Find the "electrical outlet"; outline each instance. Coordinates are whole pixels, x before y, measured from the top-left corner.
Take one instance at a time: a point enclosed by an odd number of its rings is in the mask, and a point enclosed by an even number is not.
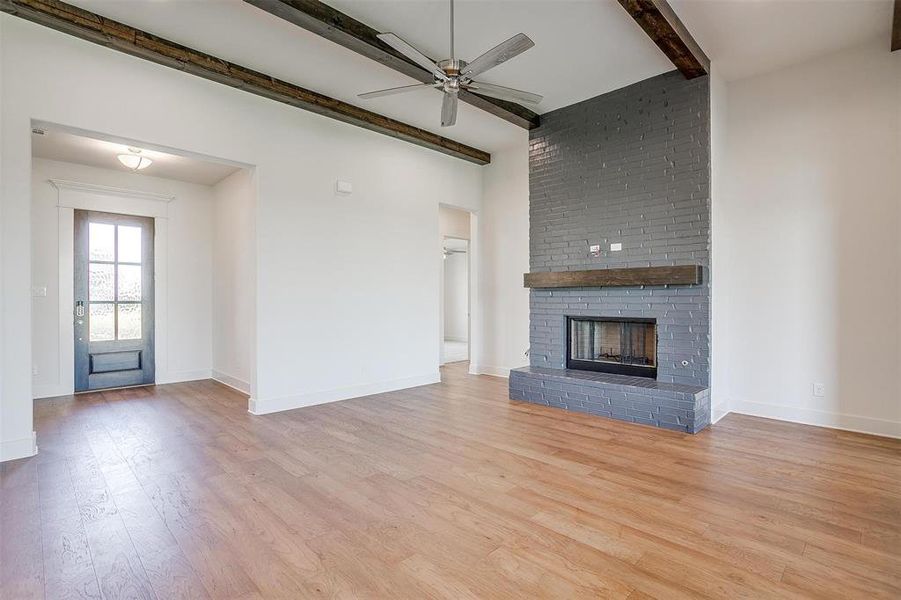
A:
[[[589,247],[589,251],[591,256],[596,257],[600,256],[601,250],[601,246],[599,245],[590,245]]]
[[[825,393],[825,385],[822,383],[813,383],[812,387],[813,397],[824,397]]]
[[[611,243],[610,246],[610,251],[614,252],[618,251],[622,251],[622,243]]]

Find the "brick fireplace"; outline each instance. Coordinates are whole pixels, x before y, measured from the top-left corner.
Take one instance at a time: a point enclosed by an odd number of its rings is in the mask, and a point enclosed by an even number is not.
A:
[[[546,288],[533,284],[530,294],[530,366],[511,371],[510,398],[694,433],[709,424],[710,321],[709,78],[686,79],[674,71],[542,116],[542,125],[530,133],[530,273],[535,274],[686,265],[698,267],[701,278],[689,283],[587,285]]]

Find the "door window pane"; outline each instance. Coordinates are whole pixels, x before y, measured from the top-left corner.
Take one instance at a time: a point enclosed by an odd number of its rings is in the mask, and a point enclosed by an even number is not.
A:
[[[118,312],[118,340],[124,340],[141,339],[142,335],[141,318],[141,304],[117,304]]]
[[[96,223],[89,223],[89,260],[94,261],[112,261],[115,259],[114,250],[114,244],[115,226],[110,224]]]
[[[114,266],[110,264],[92,264],[89,265],[89,301],[114,301]]]
[[[115,340],[113,304],[95,304],[91,303],[89,310],[89,338],[90,342],[101,341]]]
[[[138,265],[118,265],[118,301],[141,301],[142,297],[142,267]]]
[[[141,263],[141,227],[120,225],[118,228],[118,262]]]

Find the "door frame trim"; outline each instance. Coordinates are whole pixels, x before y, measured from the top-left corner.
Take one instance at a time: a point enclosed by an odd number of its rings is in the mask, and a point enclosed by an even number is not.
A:
[[[74,181],[50,179],[49,183],[58,190],[58,224],[59,318],[58,322],[59,340],[59,370],[57,384],[34,386],[32,397],[37,398],[74,394],[74,323],[72,317],[74,302],[74,213],[76,209],[154,218],[154,287],[156,384],[169,382],[167,322],[168,318],[167,296],[168,232],[168,208],[174,196]]]
[[[140,344],[134,340],[120,340],[116,331],[113,340],[94,343],[90,342],[89,327],[84,328],[82,339],[73,335],[74,353],[74,380],[76,393],[127,386],[155,384],[155,321],[154,317],[155,295],[154,258],[155,218],[126,214],[91,211],[74,209],[74,237],[84,236],[80,243],[74,244],[74,267],[78,269],[74,281],[74,287],[77,298],[85,300],[86,320],[90,325],[89,311],[92,304],[89,291],[89,267],[92,263],[89,254],[90,238],[89,227],[92,222],[110,223],[114,226],[135,225],[141,227],[141,269],[142,297],[138,305],[142,307]],[[125,369],[131,372],[127,379],[134,379],[139,375],[133,371],[140,371],[140,381],[124,381],[121,375],[95,371],[95,359],[106,354],[138,351],[138,369]],[[119,251],[115,250],[112,262],[114,266],[119,264]],[[119,304],[118,291],[114,291],[113,301],[114,310]],[[114,323],[118,324],[118,317],[114,317]]]
[[[481,373],[482,347],[482,301],[480,283],[482,259],[482,241],[479,232],[481,211],[465,206],[439,202],[438,209],[444,207],[465,212],[469,214],[468,263],[468,301],[469,317],[468,321],[469,373],[475,375]],[[439,226],[436,238],[436,258],[438,269],[439,284],[437,288],[438,304],[436,335],[437,341],[436,354],[438,367],[444,366],[444,339],[444,262],[441,251],[443,247],[445,237],[441,232]]]

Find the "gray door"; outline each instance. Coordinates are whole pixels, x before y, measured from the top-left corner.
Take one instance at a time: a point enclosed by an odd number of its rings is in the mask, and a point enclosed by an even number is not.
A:
[[[76,210],[74,239],[75,307],[75,392],[106,388],[150,384],[154,383],[153,255],[154,223],[152,218]]]

